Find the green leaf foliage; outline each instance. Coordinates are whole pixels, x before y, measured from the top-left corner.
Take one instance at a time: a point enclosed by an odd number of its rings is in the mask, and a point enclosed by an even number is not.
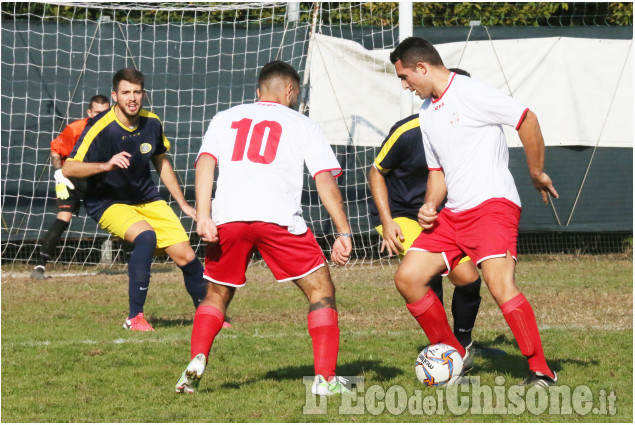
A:
[[[138,3],[138,7],[130,7],[98,4],[94,7],[40,3],[2,2],[2,19],[85,20],[95,21],[104,18],[124,23],[161,24],[166,23],[195,23],[204,24],[226,22],[242,25],[286,24],[286,3],[187,2],[175,3]],[[486,26],[585,26],[608,25],[626,26],[633,24],[633,2],[599,2],[595,3],[563,2],[545,2],[511,3],[504,2],[478,3],[466,2],[454,3],[414,2],[413,7],[414,26],[467,26],[476,19]],[[320,20],[330,25],[338,23],[374,26],[396,26],[399,18],[399,2],[320,2]],[[315,3],[304,2],[300,4],[300,22],[311,22]]]

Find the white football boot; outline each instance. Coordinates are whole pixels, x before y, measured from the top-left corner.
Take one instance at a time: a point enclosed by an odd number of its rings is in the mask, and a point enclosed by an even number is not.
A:
[[[194,393],[198,386],[206,367],[206,356],[202,353],[197,355],[192,359],[176,384],[176,393]]]

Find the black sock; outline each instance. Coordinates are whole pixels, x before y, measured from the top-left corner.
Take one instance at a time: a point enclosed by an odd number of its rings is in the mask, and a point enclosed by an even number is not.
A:
[[[143,311],[149,285],[151,264],[154,251],[156,247],[156,235],[154,231],[150,230],[141,233],[134,239],[134,248],[131,254],[128,264],[129,286],[129,314],[128,318],[131,319]]]
[[[433,278],[428,282],[427,286],[429,286],[431,290],[433,290],[436,295],[442,304],[443,304],[443,295],[442,278],[441,276],[437,276]]]
[[[192,298],[195,308],[197,308],[207,295],[207,284],[203,277],[204,268],[198,258],[194,258],[192,261],[183,266],[178,266],[182,271],[186,289]]]
[[[37,266],[41,266],[44,267],[49,260],[53,257],[56,248],[61,238],[61,236],[68,227],[70,223],[69,221],[65,221],[57,218],[48,230],[44,238],[40,249],[40,253],[37,262]]]
[[[465,347],[472,342],[471,333],[474,326],[481,301],[480,293],[481,281],[480,276],[477,280],[465,286],[455,288],[451,307],[454,320],[454,333],[458,341]]]

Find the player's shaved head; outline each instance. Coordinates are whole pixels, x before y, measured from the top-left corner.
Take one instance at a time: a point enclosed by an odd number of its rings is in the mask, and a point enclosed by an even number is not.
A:
[[[113,91],[117,92],[121,81],[127,81],[134,84],[139,84],[141,87],[141,89],[144,89],[144,75],[139,71],[133,68],[125,68],[120,70],[114,75],[113,80]]]
[[[267,64],[262,68],[258,77],[258,86],[260,90],[266,92],[282,90],[287,84],[294,84],[299,86],[300,82],[300,77],[296,70],[293,67],[286,63],[281,61],[275,61]]]
[[[420,37],[408,37],[400,43],[390,55],[391,64],[395,64],[399,60],[404,67],[414,68],[418,62],[424,62],[434,66],[444,66],[443,62],[438,52],[430,42]]]
[[[89,109],[93,109],[93,106],[97,104],[103,105],[104,104],[109,104],[109,100],[106,96],[99,94],[92,97],[89,102]]]

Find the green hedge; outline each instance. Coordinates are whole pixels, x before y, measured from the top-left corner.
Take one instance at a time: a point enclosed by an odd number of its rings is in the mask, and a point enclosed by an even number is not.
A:
[[[438,3],[418,2],[413,4],[413,17],[415,26],[467,26],[473,20],[479,20],[485,26],[582,26],[613,25],[624,26],[633,24],[633,6],[632,2],[564,3],[537,2],[531,3]],[[195,22],[204,23],[225,22],[248,23],[259,21],[259,24],[284,23],[287,4],[283,3],[254,8],[245,3],[235,4],[236,8],[231,8],[232,2],[197,3],[191,2],[174,4],[164,3],[148,4],[140,3],[140,9],[112,9],[107,6],[88,8],[81,6],[15,2],[2,2],[2,19],[50,19],[99,20],[102,14],[113,20],[125,22],[163,23],[168,22]],[[352,23],[376,26],[395,25],[399,15],[397,2],[355,3],[322,2],[321,19],[329,24],[340,23]],[[300,3],[300,21],[309,23],[312,18],[313,2]]]

